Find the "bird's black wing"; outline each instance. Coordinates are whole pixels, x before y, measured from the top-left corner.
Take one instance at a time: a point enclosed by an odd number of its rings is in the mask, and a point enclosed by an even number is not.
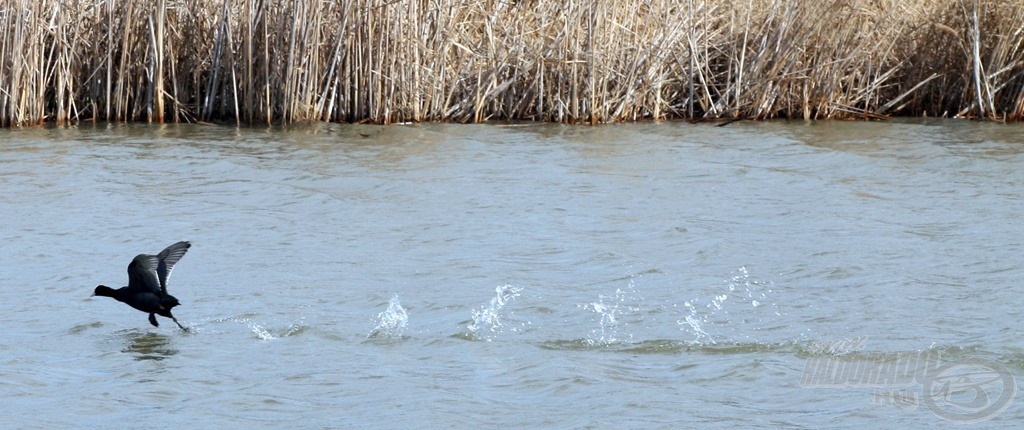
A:
[[[157,256],[141,254],[134,258],[128,267],[129,284],[128,286],[131,290],[150,292],[157,294],[161,294],[161,289],[157,274],[158,260]]]
[[[158,254],[156,258],[158,262],[155,269],[158,276],[159,286],[160,290],[163,294],[167,294],[167,281],[171,273],[173,267],[185,254],[191,245],[189,241],[182,241],[169,246]]]

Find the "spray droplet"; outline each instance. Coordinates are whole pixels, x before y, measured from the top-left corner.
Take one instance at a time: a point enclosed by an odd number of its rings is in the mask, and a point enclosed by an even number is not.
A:
[[[408,313],[401,305],[397,294],[395,294],[390,301],[386,310],[378,314],[375,329],[367,336],[370,338],[390,338],[392,339],[401,338],[408,323]]]

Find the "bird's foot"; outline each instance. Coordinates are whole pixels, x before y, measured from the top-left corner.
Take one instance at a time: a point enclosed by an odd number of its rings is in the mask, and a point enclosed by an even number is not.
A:
[[[174,318],[172,316],[172,319],[182,330],[186,332],[190,332],[191,330],[187,327],[184,326]]]

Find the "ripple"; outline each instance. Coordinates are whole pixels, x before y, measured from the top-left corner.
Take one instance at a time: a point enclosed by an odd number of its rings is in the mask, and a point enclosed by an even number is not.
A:
[[[90,329],[99,328],[103,326],[102,322],[96,321],[97,322],[79,324],[69,329],[68,332],[70,334],[80,334]]]
[[[585,337],[584,339],[562,340],[547,341],[536,344],[543,349],[577,351],[592,351],[613,352],[635,354],[675,354],[687,350],[687,344],[677,340],[658,339],[638,342],[596,343],[591,339]]]
[[[736,355],[771,352],[780,353],[793,353],[797,351],[795,344],[787,343],[774,344],[762,343],[714,344],[695,344],[673,339],[658,339],[635,342],[622,342],[611,344],[594,343],[589,339],[575,339],[571,340],[558,340],[541,342],[536,345],[542,348],[552,350],[587,351],[593,351],[636,354],[672,354],[693,353],[719,355]]]

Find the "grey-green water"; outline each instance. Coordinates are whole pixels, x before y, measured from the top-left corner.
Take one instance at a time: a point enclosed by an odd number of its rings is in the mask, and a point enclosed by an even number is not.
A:
[[[723,127],[669,123],[593,127],[424,125],[387,127],[324,125],[277,130],[192,126],[0,130],[0,422],[11,428],[512,428],[869,427],[950,425],[982,411],[985,427],[1013,427],[1024,418],[1024,400],[1004,402],[1024,373],[1021,297],[1024,196],[1024,128],[948,121],[881,123],[738,123]],[[151,328],[144,314],[110,299],[89,297],[96,284],[126,285],[126,266],[137,253],[155,253],[179,239],[194,242],[170,279],[170,291],[183,302],[174,314],[194,331],[181,333],[168,318]],[[807,378],[809,362],[880,364],[904,354],[940,355],[945,370],[971,367],[981,372],[920,372],[904,383],[873,379],[829,386],[828,380]]]

